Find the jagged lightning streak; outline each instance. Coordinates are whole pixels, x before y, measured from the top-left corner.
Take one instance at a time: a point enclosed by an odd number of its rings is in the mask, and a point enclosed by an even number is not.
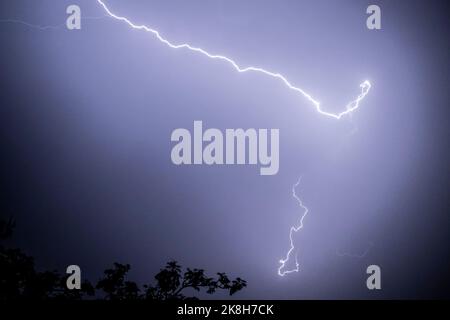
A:
[[[345,110],[339,113],[334,113],[323,111],[319,102],[316,100],[309,94],[302,89],[295,86],[290,83],[287,78],[279,73],[272,72],[259,67],[250,66],[246,67],[239,66],[234,60],[222,55],[212,54],[201,48],[192,46],[186,43],[180,44],[173,44],[168,40],[161,36],[160,32],[145,25],[137,25],[130,21],[128,18],[114,14],[108,7],[103,0],[96,0],[98,2],[109,16],[120,21],[124,22],[134,29],[144,30],[145,31],[154,34],[158,40],[173,49],[187,49],[201,54],[211,59],[221,60],[230,64],[234,69],[240,73],[249,72],[258,72],[277,79],[281,81],[290,89],[299,93],[314,105],[316,110],[322,115],[334,118],[339,119],[345,115],[350,113],[359,108],[359,104],[363,100],[370,90],[372,84],[367,80],[360,84],[361,92],[357,97],[346,105]]]
[[[41,25],[29,23],[29,22],[17,19],[0,19],[0,23],[4,23],[19,24],[30,28],[33,29],[41,30],[41,31],[61,29],[66,27],[66,23],[62,23],[54,25]],[[80,19],[85,20],[98,20],[108,18],[112,18],[108,15],[105,15],[101,16],[84,16]]]
[[[362,259],[362,258],[366,257],[366,256],[374,245],[374,243],[373,242],[369,242],[368,246],[366,248],[363,252],[358,254],[359,253],[342,252],[338,250],[336,250],[336,255],[340,257],[345,257]]]
[[[8,23],[24,25],[25,26],[34,29],[42,30],[57,29],[64,27],[65,24],[51,25],[42,25],[32,24],[28,22],[16,19],[2,19],[1,18],[0,23]]]
[[[284,268],[286,264],[289,260],[292,254],[294,254],[295,246],[293,240],[293,234],[297,232],[303,228],[303,221],[309,211],[307,207],[303,203],[296,193],[296,189],[301,181],[301,176],[298,181],[293,185],[292,190],[292,195],[302,209],[303,213],[301,217],[297,226],[291,226],[289,235],[290,241],[290,247],[286,255],[286,258],[279,261],[281,265],[278,270],[278,275],[283,276],[290,273],[299,271],[299,265],[297,257],[297,253],[295,253],[295,265],[296,265],[295,269],[283,271],[282,269]]]
[[[180,44],[173,44],[168,40],[161,36],[160,32],[145,25],[137,25],[130,21],[128,18],[114,14],[108,7],[103,0],[96,0],[109,16],[117,20],[124,22],[134,29],[143,30],[153,34],[162,43],[173,49],[187,49],[191,51],[199,53],[211,59],[224,61],[231,65],[238,73],[253,72],[257,72],[274,78],[279,80],[291,90],[301,94],[305,98],[314,105],[316,111],[322,115],[340,120],[345,115],[350,114],[354,111],[359,108],[360,103],[370,91],[371,87],[371,83],[367,80],[360,84],[361,92],[357,97],[346,105],[345,110],[339,113],[333,113],[322,110],[320,103],[309,94],[302,89],[291,84],[286,77],[278,73],[272,72],[262,68],[253,66],[243,67],[230,58],[222,55],[212,54],[203,49],[186,43]],[[292,192],[293,196],[298,202],[303,211],[300,221],[299,226],[292,226],[290,230],[290,248],[286,255],[286,258],[280,260],[281,265],[278,270],[278,274],[282,276],[299,270],[299,266],[296,253],[295,256],[295,262],[296,268],[292,270],[282,271],[286,263],[289,260],[295,249],[293,241],[293,234],[299,231],[303,226],[303,220],[308,213],[308,209],[297,195],[294,189],[300,184],[300,178],[297,183],[293,186]]]

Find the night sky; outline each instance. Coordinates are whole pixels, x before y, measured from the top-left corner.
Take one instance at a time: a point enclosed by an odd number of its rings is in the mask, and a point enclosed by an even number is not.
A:
[[[16,231],[9,243],[35,257],[38,268],[64,272],[67,265],[78,264],[86,278],[96,280],[114,261],[131,264],[130,278],[141,283],[152,281],[153,275],[172,258],[183,266],[203,268],[210,274],[221,271],[248,281],[248,287],[232,297],[245,299],[450,298],[450,279],[449,74],[449,9],[445,1],[355,1],[159,0],[104,0],[111,9],[139,24],[151,26],[175,43],[188,43],[231,57],[242,65],[257,65],[281,73],[320,101],[325,110],[338,113],[361,92],[358,84],[368,79],[373,87],[356,112],[339,120],[318,115],[311,103],[272,78],[256,73],[240,74],[224,62],[211,60],[193,52],[168,48],[149,33],[132,29],[124,23],[104,16],[101,6],[95,0],[33,1],[1,1],[0,7],[0,216],[16,218]],[[280,169],[276,176],[260,176],[258,166],[175,166],[171,161],[171,132],[179,127],[193,130],[193,121],[202,120],[205,128],[276,128],[280,130]],[[276,272],[289,247],[289,229],[303,214],[290,189],[302,176],[297,193],[309,210],[303,229],[294,236],[301,271],[281,277]],[[77,3],[82,9],[82,30],[66,30],[66,6]],[[366,266],[378,264],[382,271],[382,291],[369,291],[366,287]],[[366,29],[366,7],[372,3],[382,7],[382,30]]]

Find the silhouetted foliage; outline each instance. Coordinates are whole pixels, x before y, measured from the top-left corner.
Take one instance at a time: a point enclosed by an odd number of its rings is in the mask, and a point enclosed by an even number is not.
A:
[[[8,238],[11,237],[15,224],[14,220],[11,217],[8,221],[1,219],[0,220],[0,240],[3,240]]]
[[[137,284],[131,281],[125,281],[125,277],[130,269],[130,264],[123,265],[119,263],[114,263],[114,269],[108,269],[104,271],[105,277],[97,282],[96,288],[103,290],[106,294],[106,299],[111,300],[135,300],[140,298],[140,290]]]
[[[34,259],[26,255],[19,249],[11,249],[0,245],[0,301],[25,299],[40,300],[54,299],[63,300],[79,300],[90,296],[97,299],[118,300],[162,300],[185,299],[197,299],[193,297],[188,297],[184,295],[186,289],[192,289],[198,291],[204,288],[206,293],[212,294],[219,290],[225,290],[231,295],[246,287],[246,282],[240,278],[231,281],[225,273],[218,273],[216,278],[207,277],[202,269],[193,269],[187,268],[184,273],[176,261],[169,261],[165,268],[155,275],[156,285],[144,285],[142,289],[135,282],[127,280],[126,277],[131,268],[129,264],[114,263],[112,268],[104,270],[104,275],[94,287],[88,280],[83,282],[80,290],[69,290],[66,285],[67,275],[62,276],[57,271],[49,271],[39,272],[35,270]],[[15,224],[11,218],[7,221],[0,219],[0,241],[11,237]],[[99,294],[96,289],[101,291]]]
[[[8,300],[27,299],[39,300],[52,299],[82,299],[84,295],[94,295],[93,286],[88,282],[84,282],[80,290],[68,290],[66,286],[66,277],[61,275],[55,271],[36,272],[33,258],[25,254],[19,249],[11,249],[0,245],[0,301]],[[11,218],[7,223],[5,220],[0,219],[0,239],[5,240],[11,236],[15,223]]]
[[[232,295],[246,286],[246,281],[238,278],[232,281],[229,280],[225,273],[218,273],[218,279],[211,278],[206,276],[203,269],[193,269],[187,268],[186,272],[182,273],[181,268],[176,261],[170,261],[155,277],[157,284],[153,286],[148,285],[144,286],[146,289],[145,295],[147,299],[156,300],[183,299],[192,299],[183,295],[182,291],[188,288],[191,288],[199,292],[201,288],[205,288],[208,294],[213,294],[219,289],[228,290],[229,294]]]

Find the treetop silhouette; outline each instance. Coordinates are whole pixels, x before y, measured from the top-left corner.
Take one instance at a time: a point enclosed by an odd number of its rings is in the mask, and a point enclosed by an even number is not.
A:
[[[217,273],[217,277],[207,277],[203,269],[193,269],[187,268],[185,272],[176,261],[170,261],[155,276],[155,285],[146,284],[141,287],[135,282],[126,279],[131,267],[129,264],[114,263],[112,268],[105,270],[103,276],[94,286],[88,281],[82,282],[80,290],[69,290],[66,286],[67,275],[62,275],[56,271],[49,271],[39,272],[35,270],[34,259],[18,249],[7,248],[0,244],[0,301],[20,300],[24,299],[33,300],[79,300],[91,297],[90,299],[123,300],[174,300],[197,299],[196,297],[184,295],[189,288],[199,292],[202,288],[207,294],[213,294],[220,290],[225,291],[232,295],[246,287],[246,281],[240,278],[230,280],[225,273]],[[5,220],[0,218],[0,241],[11,237],[16,223],[11,219]]]

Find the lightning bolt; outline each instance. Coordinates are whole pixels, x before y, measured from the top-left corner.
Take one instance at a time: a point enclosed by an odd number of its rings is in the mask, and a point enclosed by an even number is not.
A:
[[[2,19],[1,18],[0,23],[5,23],[20,24],[33,29],[43,30],[56,29],[61,28],[66,24],[50,25],[39,25],[28,23],[28,22],[16,19]]]
[[[309,94],[302,89],[293,85],[286,77],[279,73],[269,71],[260,67],[251,66],[243,67],[230,58],[222,55],[212,54],[202,48],[196,47],[186,43],[180,44],[174,44],[168,40],[161,36],[160,32],[145,25],[137,25],[130,21],[128,18],[114,14],[108,7],[103,0],[97,0],[97,2],[106,12],[106,16],[96,17],[83,17],[87,20],[101,19],[105,17],[109,17],[124,22],[134,29],[143,30],[152,34],[162,43],[173,49],[186,49],[203,55],[214,60],[219,60],[229,63],[238,73],[252,72],[261,73],[281,81],[287,88],[298,93],[312,103],[318,113],[331,118],[340,119],[347,114],[351,115],[352,112],[359,108],[360,102],[364,99],[371,89],[371,83],[367,80],[360,84],[361,91],[359,95],[345,106],[345,110],[339,113],[333,113],[322,110],[320,103]],[[295,247],[293,240],[293,234],[303,228],[303,221],[309,211],[302,201],[297,195],[295,190],[300,183],[301,178],[292,186],[292,195],[296,200],[303,211],[298,226],[292,226],[289,233],[290,243],[290,247],[286,255],[286,258],[279,261],[281,265],[278,270],[278,275],[283,276],[287,274],[299,271],[299,266],[297,254],[295,252],[295,262],[296,268],[291,270],[281,271],[294,253]],[[1,19],[0,23],[17,23],[34,29],[43,30],[56,29],[64,27],[64,24],[42,26],[29,23],[25,21],[13,19]],[[357,257],[361,258],[365,256],[371,248],[372,244],[361,255],[336,252],[339,256]]]
[[[52,30],[60,29],[64,28],[67,25],[64,23],[53,25],[40,25],[29,23],[29,22],[17,19],[0,19],[0,23],[4,23],[19,24],[30,28],[39,30],[44,31],[54,29]],[[111,18],[110,17],[109,15],[104,15],[102,16],[87,16],[80,18],[83,20],[98,20],[107,18]]]
[[[110,17],[123,22],[134,29],[143,30],[152,34],[162,43],[173,49],[186,49],[200,54],[214,60],[219,60],[227,63],[233,67],[238,73],[254,72],[263,74],[279,80],[289,89],[299,94],[308,100],[315,107],[316,111],[322,115],[336,119],[340,119],[344,116],[351,113],[359,108],[361,102],[369,92],[371,88],[371,84],[367,79],[359,85],[361,90],[359,95],[345,106],[345,110],[338,113],[327,112],[322,109],[320,103],[304,90],[291,84],[291,83],[286,77],[279,73],[270,71],[260,67],[250,66],[245,67],[241,66],[231,58],[217,54],[212,54],[201,48],[193,46],[187,43],[175,44],[163,37],[160,32],[145,25],[138,25],[132,22],[126,17],[118,15],[112,12],[103,0],[97,0],[98,3]],[[283,276],[290,273],[299,271],[299,265],[296,252],[295,255],[295,269],[283,271],[286,264],[294,253],[295,249],[293,241],[293,235],[303,228],[303,220],[308,213],[308,209],[297,195],[295,189],[300,183],[301,177],[292,188],[292,195],[297,201],[303,212],[298,225],[291,227],[289,236],[290,240],[290,246],[285,259],[280,260],[280,266],[278,270],[278,275]]]
[[[286,77],[279,73],[269,71],[260,67],[249,66],[247,67],[243,67],[230,58],[222,55],[212,54],[202,48],[196,47],[186,43],[180,44],[174,44],[168,40],[161,36],[160,32],[145,25],[136,25],[126,17],[114,14],[108,7],[103,0],[97,0],[98,3],[111,18],[124,22],[132,28],[134,29],[143,30],[152,34],[162,43],[173,49],[186,49],[203,55],[211,59],[224,61],[231,65],[238,73],[253,72],[261,73],[279,80],[289,89],[298,93],[312,103],[316,110],[316,111],[325,116],[339,119],[343,117],[344,115],[349,114],[359,108],[360,103],[370,91],[371,83],[367,80],[360,84],[361,92],[357,97],[346,105],[345,110],[339,113],[333,113],[322,110],[320,103],[309,94],[302,89],[291,84]]]
[[[293,234],[298,232],[299,230],[303,228],[303,221],[309,211],[307,207],[303,203],[296,193],[296,189],[301,181],[301,176],[298,181],[293,185],[292,190],[292,195],[302,209],[303,213],[300,218],[298,226],[291,226],[289,235],[290,243],[290,247],[286,255],[286,258],[279,261],[281,265],[278,270],[278,275],[283,276],[287,274],[299,271],[299,265],[297,257],[297,253],[295,253],[295,265],[296,265],[295,269],[289,270],[284,271],[282,270],[290,259],[293,253],[294,255],[295,246],[293,240]]]
[[[355,258],[361,259],[365,257],[369,252],[374,245],[373,242],[370,242],[366,248],[362,253],[356,253],[342,252],[338,250],[336,250],[336,255],[340,257],[344,257]]]

